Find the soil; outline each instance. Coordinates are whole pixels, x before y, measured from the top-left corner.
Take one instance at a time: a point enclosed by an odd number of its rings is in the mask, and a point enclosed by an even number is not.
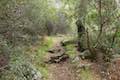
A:
[[[108,67],[104,67],[100,65],[100,64],[94,63],[87,61],[83,61],[81,59],[78,65],[81,64],[92,64],[90,68],[91,68],[91,73],[93,73],[94,77],[94,79],[92,80],[120,80],[120,59],[115,60],[113,63],[112,61]],[[78,75],[75,70],[77,70],[72,68],[74,68],[73,63],[72,65],[69,58],[65,60],[58,63],[54,63],[48,64],[49,77],[48,80],[82,80],[76,75]],[[53,47],[54,48],[56,49],[62,47],[60,43],[62,41],[58,39],[56,40],[55,41]],[[101,73],[103,70],[103,68],[105,68],[104,70],[106,71],[105,73],[101,75]],[[60,41],[57,41],[58,40]]]
[[[49,67],[49,72],[51,73],[49,77],[49,80],[76,80],[75,77],[76,79],[75,75],[70,67],[69,61],[65,61],[65,62],[54,64],[50,64]]]

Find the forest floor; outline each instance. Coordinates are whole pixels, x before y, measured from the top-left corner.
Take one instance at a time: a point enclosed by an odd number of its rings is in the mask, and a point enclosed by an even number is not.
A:
[[[38,55],[39,60],[37,61],[43,60],[43,62],[47,60],[47,57],[49,61],[49,59],[51,56],[51,55],[53,56],[57,54],[52,53],[52,54],[47,50],[51,49],[49,50],[53,49],[54,50],[65,49],[65,54],[68,54],[69,58],[65,59],[55,63],[56,62],[48,63],[42,63],[42,64],[47,66],[45,68],[44,66],[39,70],[41,71],[42,69],[45,74],[43,74],[43,78],[45,76],[46,78],[43,80],[120,80],[120,74],[119,76],[120,70],[119,66],[120,62],[120,59],[116,59],[115,61],[110,63],[108,67],[101,66],[100,64],[93,62],[92,62],[88,60],[83,60],[79,58],[78,57],[78,53],[74,44],[66,46],[66,48],[63,48],[63,46],[61,46],[61,41],[66,40],[64,39],[68,39],[69,38],[59,37],[52,37],[51,40],[52,38],[52,43],[47,39],[45,40],[49,41],[44,43],[46,43],[45,46],[49,43],[47,42],[50,42],[52,46],[48,47],[43,51],[41,52],[45,53],[43,52],[47,53],[43,55],[41,59],[39,58],[41,57],[41,55],[38,50],[38,54],[40,55],[40,57]],[[39,47],[39,50],[43,50],[42,47],[43,47],[42,45],[40,49]],[[106,72],[104,72],[102,70],[104,67]],[[58,52],[57,55],[61,54],[61,52]],[[39,67],[42,65],[37,66]],[[47,73],[47,76],[46,75]]]
[[[77,80],[74,78],[76,78],[71,66],[69,59],[67,59],[63,61],[62,62],[49,64],[49,69],[48,67],[49,73],[49,80]],[[53,48],[57,49],[55,48],[61,48],[62,47],[60,43],[63,39],[58,37],[59,38],[54,39],[53,46]]]
[[[63,61],[58,62],[60,63],[52,63],[48,64],[48,73],[49,71],[48,79],[51,80],[101,80],[100,77],[100,76],[97,72],[96,74],[96,70],[98,70],[97,65],[95,69],[95,66],[93,70],[92,71],[94,72],[91,72],[91,70],[86,68],[85,70],[84,68],[80,69],[78,68],[79,64],[82,65],[90,64],[87,62],[89,61],[84,61],[80,60],[80,62],[78,59],[77,64],[72,63],[73,58],[72,60],[72,58],[69,58]],[[58,37],[57,37],[53,39],[53,44],[52,49],[62,48],[60,47],[62,47],[60,42],[65,39]],[[76,55],[78,54],[74,53],[72,53]],[[46,55],[49,56],[49,54]]]
[[[73,74],[71,67],[70,69],[70,65],[68,61],[65,61],[65,62],[54,64],[50,64],[49,67],[50,77],[49,75],[49,80],[76,80],[75,77],[76,79],[74,72]]]

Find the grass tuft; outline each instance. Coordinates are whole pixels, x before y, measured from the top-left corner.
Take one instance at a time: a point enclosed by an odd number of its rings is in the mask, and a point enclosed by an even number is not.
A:
[[[71,57],[69,58],[74,58],[76,54],[76,50],[73,44],[69,44],[71,45],[68,45],[64,48],[66,48],[66,53]]]

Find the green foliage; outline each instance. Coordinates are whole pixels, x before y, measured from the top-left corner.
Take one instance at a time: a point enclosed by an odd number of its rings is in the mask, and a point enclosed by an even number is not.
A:
[[[35,62],[33,63],[41,73],[43,76],[44,80],[47,80],[49,73],[48,74],[48,69],[46,69],[50,66],[47,66],[44,62],[44,57],[46,54],[48,49],[50,49],[52,47],[53,41],[52,37],[47,37],[47,39],[43,40],[39,46],[38,47],[36,52],[32,53],[35,57],[34,57],[33,61]]]
[[[40,74],[36,67],[31,64],[28,60],[30,59],[24,55],[24,51],[26,51],[24,49],[20,47],[17,47],[11,50],[10,58],[10,61],[7,67],[8,68],[6,68],[0,72],[0,79],[3,80],[33,80],[34,79],[34,75],[35,76],[41,77],[41,72]]]
[[[53,42],[51,37],[48,37],[47,40],[43,41],[39,47],[37,52],[36,55],[37,59],[40,59],[37,61],[41,61],[42,62],[43,61],[43,57],[44,57],[48,49],[52,47],[52,44]]]
[[[70,58],[74,58],[76,54],[76,49],[74,44],[69,44],[71,45],[67,45],[66,48],[65,46],[66,52],[70,57]]]
[[[101,15],[101,17],[99,11],[99,5],[97,1],[96,3],[96,0],[61,0],[57,1],[61,3],[59,3],[55,0],[0,0],[0,54],[6,54],[11,57],[10,58],[9,68],[7,71],[6,69],[2,72],[0,72],[0,79],[5,80],[25,80],[27,79],[23,74],[29,74],[30,78],[29,76],[28,80],[32,79],[31,78],[31,73],[28,73],[32,70],[36,71],[38,69],[43,75],[46,79],[48,75],[47,66],[43,61],[43,57],[45,56],[47,50],[52,46],[53,42],[53,38],[49,37],[45,40],[40,40],[40,44],[41,45],[37,46],[37,50],[32,52],[32,50],[27,52],[28,46],[30,46],[36,43],[39,39],[38,37],[41,35],[48,35],[51,33],[53,34],[69,32],[72,36],[76,37],[76,31],[77,33],[75,22],[78,17],[83,23],[84,21],[85,26],[88,30],[90,37],[90,43],[93,48],[96,43],[96,40],[98,35],[100,31],[100,25],[103,24],[104,20],[106,20],[106,21],[103,26],[103,30],[102,35],[99,40],[99,45],[102,46],[109,48],[111,47],[113,48],[119,49],[120,37],[120,31],[118,30],[118,31],[115,37],[116,38],[112,46],[111,46],[113,37],[116,29],[119,29],[119,20],[118,17],[120,15],[120,11],[115,0],[102,0]],[[75,46],[72,44],[66,46],[66,53],[72,58],[74,58],[76,54],[75,55],[76,51]],[[85,80],[92,80],[93,75],[91,75],[89,70],[84,70],[79,73],[83,76],[82,79]],[[87,40],[83,39],[82,44],[87,44],[83,42]],[[107,53],[105,56],[109,57]],[[29,69],[27,73],[26,69]],[[100,19],[102,20],[100,23]]]
[[[91,70],[87,69],[83,70],[85,69],[82,69],[79,74],[80,74],[80,76],[81,80],[94,80],[94,76],[91,72]]]

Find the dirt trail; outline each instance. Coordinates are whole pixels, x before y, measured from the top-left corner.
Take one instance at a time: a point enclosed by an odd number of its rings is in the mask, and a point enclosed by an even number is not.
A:
[[[59,63],[56,63],[48,64],[49,76],[49,80],[76,80],[75,77],[74,73],[71,68],[71,65],[68,59]],[[60,45],[61,39],[56,39],[54,42],[53,48],[59,47],[57,48],[62,47]]]
[[[75,77],[74,73],[72,73],[72,70],[71,70],[69,62],[66,61],[61,63],[55,64],[50,64],[49,69],[50,74],[51,73],[49,77],[50,77],[49,80],[76,80]]]
[[[81,80],[81,77],[85,77],[83,76],[77,75],[81,72],[77,72],[81,70],[77,69],[78,66],[79,68],[79,64],[83,65],[83,68],[85,64],[87,67],[87,64],[93,64],[91,62],[87,61],[83,61],[81,60],[77,66],[77,64],[75,65],[71,64],[71,62],[70,58],[65,59],[67,60],[61,61],[58,63],[52,63],[48,64],[48,66],[49,76],[47,77],[49,77],[48,80]],[[93,65],[91,65],[91,71],[92,71],[89,77],[89,74],[87,77],[88,79],[86,80],[101,80],[99,73],[99,70],[97,66]],[[58,37],[59,38],[54,38],[53,43],[53,47],[51,48],[54,48],[56,50],[62,48],[64,49],[62,45],[61,47],[61,41],[65,39],[64,38]],[[59,54],[60,54],[60,52],[56,52]],[[50,54],[46,55],[49,56],[49,55]],[[94,78],[91,77],[92,75],[93,77]],[[54,53],[53,54],[54,56]]]
[[[88,80],[103,80],[103,77],[101,76],[101,72],[104,72],[100,69],[102,68],[99,64],[90,62],[91,61],[84,60],[80,60],[78,64],[78,65],[74,65],[77,67],[79,67],[79,63],[80,65],[81,63],[80,67],[81,66],[83,65],[84,66],[80,68],[84,68],[86,65],[86,68],[88,64],[92,64],[89,67],[89,69],[91,72],[89,76],[88,72],[83,71],[83,74],[78,75],[79,71],[78,73],[79,70],[75,69],[75,67],[74,68],[73,63],[72,65],[69,58],[63,61],[61,61],[57,63],[52,63],[48,64],[48,69],[49,73],[48,80],[82,80],[82,76],[83,77],[86,77],[84,78],[83,79],[83,80],[87,79]],[[120,62],[120,58],[119,60],[117,60],[113,63],[111,63],[111,66],[110,64],[107,70],[107,76],[104,77],[108,79],[105,80],[120,80],[120,74],[119,76],[120,71],[119,66]],[[61,45],[61,41],[64,40],[63,38],[59,37],[58,38],[54,38],[53,43],[53,47],[51,48],[57,49],[64,48]],[[83,75],[86,73],[86,76]],[[58,54],[60,53],[58,52],[57,52]],[[104,74],[106,74],[105,71]]]

